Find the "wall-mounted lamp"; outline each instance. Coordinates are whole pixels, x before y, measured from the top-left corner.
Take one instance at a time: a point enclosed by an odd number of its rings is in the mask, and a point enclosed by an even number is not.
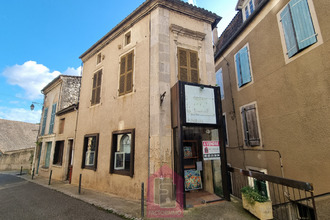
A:
[[[43,105],[43,104],[35,102],[32,102],[32,104],[30,106],[31,111],[33,111],[35,107],[34,103],[35,104],[39,105]]]

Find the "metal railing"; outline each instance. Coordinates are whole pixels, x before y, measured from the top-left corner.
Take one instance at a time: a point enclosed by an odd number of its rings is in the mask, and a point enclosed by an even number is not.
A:
[[[255,181],[261,181],[265,184],[267,191],[267,195],[269,199],[272,203],[273,213],[274,219],[288,220],[299,219],[303,219],[316,220],[317,218],[315,201],[313,191],[313,186],[311,183],[305,182],[264,174],[259,172],[249,171],[237,168],[232,167],[228,167],[228,171],[229,171],[232,189],[230,193],[236,197],[243,199],[240,190],[245,186],[251,185]]]

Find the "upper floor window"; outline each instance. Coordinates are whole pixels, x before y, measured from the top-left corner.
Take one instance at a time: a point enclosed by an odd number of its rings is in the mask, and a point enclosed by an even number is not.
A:
[[[222,68],[220,68],[216,73],[216,82],[217,86],[219,86],[220,87],[221,99],[224,99],[224,92],[223,77]]]
[[[101,63],[102,59],[102,54],[100,52],[97,56],[97,64]]]
[[[51,118],[49,128],[49,134],[52,134],[53,132],[55,121],[56,105],[56,104],[55,102],[52,106]]]
[[[245,21],[253,12],[255,8],[254,4],[254,0],[250,0],[246,1],[242,8],[244,9],[242,9],[243,13],[243,20]]]
[[[125,46],[131,43],[131,32],[129,32],[125,34]]]
[[[45,133],[46,124],[48,111],[48,108],[45,108],[44,110],[43,119],[41,132],[41,136],[43,136]]]
[[[315,31],[308,3],[308,0],[291,0],[285,7],[280,14],[280,20],[282,24],[283,31],[287,52],[289,58],[293,56],[305,48],[317,42],[317,35]]]
[[[120,70],[119,89],[119,96],[127,94],[133,91],[133,80],[134,60],[134,51],[132,51],[127,54],[122,56],[121,58],[120,65]]]
[[[64,130],[65,122],[65,118],[61,118],[63,119],[60,119],[59,124],[59,134],[63,134]]]
[[[178,48],[178,63],[179,71],[178,69],[179,75],[179,80],[189,82],[195,83],[199,83],[199,70],[198,61],[199,61],[198,57],[198,53],[197,51],[187,50],[189,49]]]
[[[243,106],[241,109],[243,128],[244,136],[245,146],[260,146],[260,142],[259,129],[257,117],[256,106],[255,104],[249,104],[251,105]]]
[[[238,83],[238,87],[241,87],[248,83],[252,81],[251,69],[250,62],[248,46],[244,46],[242,49],[235,54],[235,62],[237,77]]]
[[[91,101],[91,105],[94,105],[100,103],[101,86],[102,78],[102,70],[100,70],[94,74],[93,79],[92,97]]]

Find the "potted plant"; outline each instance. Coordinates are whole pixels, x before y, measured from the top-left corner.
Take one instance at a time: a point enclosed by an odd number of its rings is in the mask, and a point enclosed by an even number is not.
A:
[[[254,215],[260,219],[273,219],[272,207],[272,203],[267,197],[262,195],[255,189],[249,186],[246,186],[241,189],[242,197],[243,208],[247,210]]]

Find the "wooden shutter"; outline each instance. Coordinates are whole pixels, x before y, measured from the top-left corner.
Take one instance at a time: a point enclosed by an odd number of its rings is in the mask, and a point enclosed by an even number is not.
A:
[[[53,132],[54,125],[55,121],[56,105],[56,103],[52,105],[51,119],[50,121],[49,130],[49,134],[52,134]]]
[[[240,65],[242,77],[242,85],[244,85],[250,82],[251,82],[251,75],[250,66],[249,57],[248,48],[246,45],[245,47],[241,49],[239,53],[240,53]]]
[[[42,128],[41,133],[42,137],[45,133],[46,122],[47,120],[48,108],[45,108],[43,118]]]
[[[132,92],[133,88],[133,51],[127,55],[127,65],[126,82],[126,86],[125,93],[129,93]]]
[[[133,91],[133,81],[134,61],[134,51],[133,51],[125,55],[121,58],[120,67],[119,89],[119,95],[123,95],[129,93]]]
[[[178,75],[179,80],[188,82],[199,83],[199,72],[198,61],[199,63],[198,57],[198,53],[195,51],[188,50],[180,48],[178,48],[178,63],[179,69],[178,67],[179,77]]]
[[[100,103],[101,84],[102,82],[102,70],[99,70],[98,72],[94,74],[93,78],[93,82],[92,95],[91,104],[94,105]]]
[[[243,85],[242,81],[242,77],[240,61],[240,53],[238,52],[235,56],[235,60],[237,75],[238,82],[238,86],[241,87]]]
[[[189,58],[190,64],[190,82],[197,83],[199,83],[199,79],[198,62],[198,56],[197,52],[191,51],[188,53],[190,54]]]
[[[258,146],[260,145],[260,141],[259,134],[257,118],[256,113],[256,109],[254,104],[242,108],[242,115],[244,131],[245,138],[245,142],[247,146]]]
[[[298,52],[298,47],[295,35],[295,33],[292,20],[291,17],[291,13],[289,5],[287,5],[283,10],[280,15],[283,29],[286,45],[288,57],[290,58],[291,57]]]
[[[291,0],[289,4],[291,12],[293,25],[295,29],[296,37],[296,38],[298,45],[299,50],[300,50],[310,45],[315,43],[317,41],[315,32],[312,20],[310,13],[308,4],[307,0]]]
[[[179,80],[184,81],[188,81],[188,58],[187,51],[183,49],[179,49],[179,57],[178,55],[179,61],[178,60],[179,66]]]

